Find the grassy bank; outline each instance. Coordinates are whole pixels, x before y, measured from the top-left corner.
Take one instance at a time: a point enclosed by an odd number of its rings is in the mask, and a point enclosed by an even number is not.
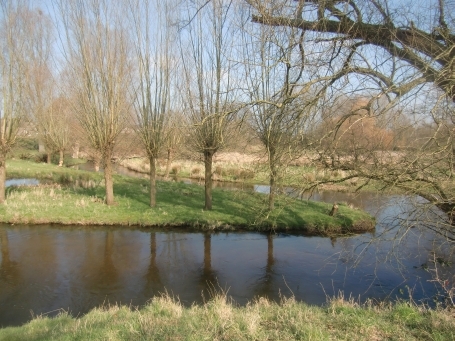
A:
[[[47,340],[453,340],[455,336],[455,321],[450,310],[430,310],[405,303],[378,307],[371,305],[361,306],[341,299],[334,300],[325,307],[317,307],[298,303],[291,299],[278,304],[261,299],[244,307],[237,307],[226,302],[225,297],[219,296],[204,305],[187,308],[168,297],[155,298],[145,307],[140,310],[132,310],[126,307],[115,306],[103,309],[95,309],[86,315],[77,319],[65,314],[53,318],[39,317],[21,327],[11,327],[0,329],[0,340],[28,340],[32,341]]]
[[[338,214],[334,217],[328,216],[332,204],[297,200],[287,197],[280,197],[277,202],[277,207],[271,214],[267,210],[267,195],[239,191],[213,190],[213,211],[202,211],[204,194],[201,186],[184,184],[179,182],[158,182],[157,199],[158,204],[156,208],[149,208],[148,180],[115,175],[114,189],[117,205],[108,207],[103,203],[104,191],[102,174],[59,167],[20,160],[7,160],[7,174],[8,178],[38,178],[43,184],[36,187],[11,187],[7,189],[7,203],[0,207],[0,221],[6,223],[24,223],[28,224],[49,223],[91,225],[187,226],[199,229],[229,229],[240,228],[254,230],[267,230],[271,228],[278,230],[292,230],[323,234],[368,230],[374,228],[374,220],[365,212],[340,204]]]

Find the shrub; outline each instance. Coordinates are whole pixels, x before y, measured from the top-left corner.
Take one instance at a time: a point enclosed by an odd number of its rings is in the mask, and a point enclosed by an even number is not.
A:
[[[230,168],[225,171],[225,174],[234,178],[234,179],[239,177],[241,172],[241,170],[237,168]]]
[[[28,153],[21,153],[19,156],[20,159],[23,160],[31,160],[33,158],[32,154]]]
[[[191,175],[196,176],[200,175],[201,171],[202,170],[198,167],[193,167],[191,170]]]
[[[304,174],[303,177],[304,181],[309,182],[310,182],[310,183],[315,181],[315,174],[313,173],[306,173],[308,174]]]
[[[222,167],[220,166],[216,166],[214,171],[214,175],[215,174],[219,176],[223,176],[224,171]]]
[[[40,153],[35,156],[35,161],[38,163],[47,163],[47,154],[45,153]]]
[[[239,176],[240,178],[245,180],[249,179],[253,179],[255,176],[255,172],[252,170],[247,169],[243,169],[242,171],[241,169]]]
[[[24,137],[18,137],[16,141],[15,147],[34,151],[37,150],[38,150],[39,146],[38,140],[36,138]]]
[[[175,165],[171,167],[171,174],[176,175],[178,175],[179,171],[180,173],[181,167],[180,165]]]
[[[63,173],[65,174],[62,174],[58,177],[57,182],[58,183],[65,186],[70,185],[73,181],[73,179],[71,175],[67,174]]]

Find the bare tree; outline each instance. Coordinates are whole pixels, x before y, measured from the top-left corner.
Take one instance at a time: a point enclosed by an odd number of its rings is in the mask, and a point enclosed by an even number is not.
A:
[[[29,69],[26,86],[27,96],[29,104],[30,113],[30,117],[38,133],[39,140],[44,142],[45,147],[48,157],[48,163],[50,163],[52,153],[61,150],[61,146],[56,146],[55,141],[68,139],[64,136],[58,136],[59,132],[66,133],[57,128],[56,122],[63,123],[64,119],[57,119],[55,110],[57,102],[55,102],[55,78],[51,71],[51,61],[53,45],[53,31],[51,19],[40,10],[27,12],[27,21],[30,43],[26,44],[26,50],[31,62],[27,64]]]
[[[134,91],[136,120],[135,129],[141,140],[150,163],[150,207],[156,207],[156,161],[167,139],[168,128],[172,109],[171,96],[176,94],[173,80],[177,72],[174,44],[175,33],[172,27],[171,13],[172,9],[169,2],[163,1],[149,1],[131,1],[130,6],[136,39],[134,40],[136,56],[138,67],[138,86]]]
[[[247,67],[247,73],[249,82],[247,91],[252,103],[256,103],[252,107],[251,120],[259,139],[265,148],[267,155],[270,191],[269,196],[269,210],[273,210],[276,192],[285,156],[291,151],[296,132],[299,128],[299,111],[292,111],[291,105],[296,96],[294,92],[297,79],[291,78],[300,78],[302,74],[294,70],[295,65],[291,65],[291,56],[294,46],[303,50],[302,41],[296,44],[292,38],[281,41],[273,40],[277,35],[274,31],[262,29],[256,43],[244,43],[245,49],[253,46],[255,50],[246,52],[250,57]],[[303,65],[303,61],[299,59],[299,68]]]
[[[2,33],[0,40],[0,60],[1,94],[2,104],[0,114],[0,204],[5,202],[6,158],[6,157],[12,146],[15,142],[20,124],[29,112],[29,99],[27,91],[27,84],[30,73],[30,65],[34,64],[33,56],[28,53],[29,47],[34,44],[34,40],[35,36],[28,20],[30,12],[27,1],[18,1],[14,2],[5,0],[0,2],[1,23]]]
[[[120,6],[115,6],[109,1],[102,0],[96,1],[86,1],[77,0],[69,2],[59,1],[58,4],[66,36],[66,46],[64,52],[66,58],[71,89],[74,95],[69,98],[74,98],[73,109],[92,146],[101,156],[104,173],[106,192],[105,202],[109,205],[114,204],[112,157],[115,145],[120,134],[127,124],[130,107],[128,99],[128,90],[131,68],[127,31],[124,26],[124,22]]]
[[[182,122],[184,121],[184,117],[181,113],[173,112],[170,118],[169,124],[167,125],[166,134],[165,144],[166,158],[165,178],[168,178],[169,176],[171,165],[177,151],[181,145],[182,141],[182,137],[185,132],[185,127],[182,126]]]
[[[69,101],[62,97],[60,97],[55,99],[41,116],[37,117],[37,122],[36,124],[39,132],[45,144],[48,155],[53,152],[59,152],[59,166],[63,166],[64,158],[64,153],[69,147],[70,140],[71,132],[70,125],[74,130],[74,125],[71,121],[71,113],[72,113]]]
[[[274,15],[272,6],[265,6],[263,2],[258,0],[245,0],[258,11],[252,18],[253,22],[274,26],[283,26],[299,28],[303,31],[323,33],[325,38],[337,43],[340,48],[348,48],[350,57],[343,64],[343,74],[356,73],[367,75],[374,78],[390,91],[398,95],[402,95],[425,83],[433,83],[446,93],[455,102],[455,76],[454,47],[455,41],[453,12],[447,0],[416,1],[405,3],[387,0],[352,0],[348,1],[318,0],[286,0],[274,2],[275,6],[289,7],[288,16]],[[384,68],[374,68],[359,64],[356,56],[364,53],[367,47],[379,48],[391,56],[412,67],[416,72],[397,83],[398,68],[391,76],[380,71]]]
[[[278,28],[254,25],[252,28],[245,24],[243,45],[247,85],[246,94],[252,104],[251,115],[251,120],[258,138],[265,148],[267,154],[270,190],[268,206],[270,210],[274,209],[275,197],[280,180],[290,161],[295,160],[305,152],[302,144],[320,98],[329,79],[318,74],[318,68],[316,64],[307,64],[308,59],[314,52],[308,43],[303,32],[295,28]]]
[[[294,27],[313,38],[312,43],[322,48],[332,46],[326,57],[326,66],[322,68],[332,80],[326,93],[336,94],[335,98],[359,96],[367,99],[362,106],[349,110],[338,117],[336,124],[313,144],[323,164],[349,171],[348,176],[335,181],[343,181],[354,177],[364,179],[360,187],[371,181],[376,181],[386,188],[394,187],[423,197],[453,217],[455,206],[455,189],[452,183],[453,155],[453,124],[455,93],[454,73],[455,39],[453,32],[455,23],[448,2],[441,0],[413,2],[411,7],[402,2],[385,0],[319,1],[314,0],[282,1],[267,3],[254,0],[247,0],[257,14],[252,16],[252,21],[271,27]],[[339,158],[337,163],[327,164],[326,159],[333,159],[340,151],[340,146],[346,147],[346,134],[354,132],[356,126],[368,122],[372,116],[379,122],[390,116],[391,112],[400,112],[411,122],[425,122],[431,126],[430,134],[418,136],[414,144],[417,148],[408,148],[397,153],[382,150],[382,146],[372,143],[361,151],[356,147],[357,157],[362,162],[352,162],[352,157]],[[332,99],[324,110],[336,109],[337,99]],[[278,6],[285,10],[277,11]]]
[[[183,64],[184,87],[186,104],[186,112],[190,126],[189,135],[192,149],[202,154],[204,159],[205,173],[205,210],[212,210],[212,168],[213,156],[227,144],[226,136],[233,114],[236,110],[235,85],[233,74],[234,70],[233,60],[229,57],[233,52],[233,22],[235,18],[229,14],[233,13],[233,0],[214,0],[204,6],[198,0],[196,8],[190,8],[188,12],[188,22],[181,34],[181,56]]]

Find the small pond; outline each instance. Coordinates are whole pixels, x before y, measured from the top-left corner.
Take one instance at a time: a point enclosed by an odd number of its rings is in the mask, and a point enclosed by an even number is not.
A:
[[[31,178],[26,178],[28,179],[10,179],[6,180],[5,185],[6,187],[15,186],[35,186],[39,184],[39,180]]]

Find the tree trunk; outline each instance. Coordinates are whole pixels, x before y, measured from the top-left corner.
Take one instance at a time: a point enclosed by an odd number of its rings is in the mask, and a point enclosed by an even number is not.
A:
[[[268,208],[271,212],[274,208],[276,191],[277,183],[277,170],[275,150],[273,148],[269,147],[268,149],[269,165],[270,172],[269,177],[270,175],[269,182],[270,188],[269,193],[269,197]]]
[[[51,153],[49,152],[47,152],[47,164],[51,164]]]
[[[153,156],[149,158],[150,166],[150,207],[155,207],[156,205],[156,160]]]
[[[169,176],[170,168],[171,166],[173,153],[171,148],[168,148],[167,153],[167,158],[165,174],[165,178],[168,178]]]
[[[104,176],[105,180],[105,191],[106,189],[105,203],[108,205],[113,205],[114,203],[113,181],[113,171],[112,167],[111,158],[112,151],[105,151],[104,155],[103,156]]]
[[[211,210],[212,208],[212,168],[213,154],[215,154],[211,151],[204,152],[205,175],[205,210]]]
[[[6,157],[5,153],[1,152],[0,153],[0,204],[4,204],[6,197],[5,189],[6,190],[5,182],[6,180]]]
[[[272,211],[274,208],[275,197],[276,189],[276,180],[275,176],[274,171],[271,171],[269,185],[270,185],[269,198],[269,206],[268,204],[269,211]]]
[[[79,151],[80,147],[79,142],[75,142],[74,147],[73,145],[73,149],[72,158],[78,159],[79,157]]]
[[[334,203],[330,213],[328,214],[331,216],[335,216],[337,213],[338,209],[338,205],[335,203]]]
[[[98,157],[94,159],[94,166],[95,172],[99,172],[100,168],[100,161]]]
[[[59,167],[62,167],[63,166],[64,158],[64,154],[63,150],[60,150],[59,153]]]

